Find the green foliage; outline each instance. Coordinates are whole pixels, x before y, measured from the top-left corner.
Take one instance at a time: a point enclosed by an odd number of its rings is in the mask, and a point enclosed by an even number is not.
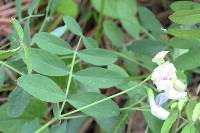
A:
[[[44,50],[45,50],[54,54],[61,55],[65,55],[73,53],[73,51],[70,47],[69,43],[55,36],[45,32],[41,32],[37,34],[36,34],[33,39],[33,42],[37,44],[37,46]]]
[[[99,88],[106,88],[114,86],[121,84],[124,80],[125,78],[119,74],[110,70],[103,68],[95,67],[91,67],[77,72],[74,74],[74,78],[83,84],[90,87]]]
[[[57,12],[62,15],[65,16],[75,16],[73,17],[77,16],[78,12],[78,6],[76,2],[73,0],[58,0],[60,1],[59,4],[58,9],[57,7]]]
[[[124,41],[123,36],[123,34],[120,28],[119,28],[111,21],[105,21],[104,24],[104,31],[105,33],[111,41],[114,46],[120,48],[124,47],[123,46]]]
[[[194,128],[193,124],[190,123],[186,125],[181,132],[182,133],[195,133],[195,126]]]
[[[171,112],[173,113],[163,124],[163,125],[161,129],[161,133],[169,133],[171,128],[172,128],[172,126],[176,120],[178,116],[178,112]]]
[[[97,105],[95,105],[91,108],[85,109],[81,111],[88,115],[97,118],[105,118],[114,116],[118,115],[120,111],[118,106],[112,100],[108,100],[105,102],[101,103]],[[86,106],[93,103],[105,98],[106,98],[105,96],[97,93],[91,92],[87,92],[89,93],[82,93],[73,95],[69,97],[67,101],[71,104],[77,108],[82,108],[80,107]]]
[[[73,33],[79,36],[82,36],[83,34],[81,29],[79,25],[76,21],[77,20],[73,20],[75,19],[69,16],[65,17],[63,19],[68,29]]]
[[[54,82],[50,79],[44,76],[37,74],[31,74],[29,75],[24,76],[20,77],[17,81],[17,84],[24,90],[35,97],[43,101],[55,103],[59,102],[64,101],[65,97],[65,96],[63,92],[55,82]],[[41,84],[38,84],[39,83]]]
[[[54,76],[62,76],[67,75],[69,71],[68,71],[67,67],[63,61],[58,58],[60,57],[57,57],[57,56],[43,50],[39,49],[32,48],[31,51],[30,55],[32,63],[33,70],[37,72],[45,75]]]
[[[7,113],[9,117],[13,117],[15,118],[21,116],[24,112],[31,100],[31,96],[22,89],[19,87],[18,87],[13,91],[11,92],[8,98],[8,108]]]
[[[165,1],[160,2],[166,11],[171,7],[174,13],[168,18],[174,22],[169,27],[164,23],[161,24],[154,14],[158,12],[152,8],[143,7],[143,4],[138,4],[138,0],[93,0],[89,1],[61,0],[51,0],[47,1],[35,0],[31,1],[27,11],[23,11],[24,3],[20,0],[16,0],[16,15],[18,19],[12,18],[13,32],[9,36],[10,42],[0,48],[0,99],[0,132],[11,133],[72,133],[79,132],[83,125],[92,118],[96,121],[92,125],[99,124],[99,132],[106,133],[117,133],[128,132],[129,126],[128,121],[134,117],[136,110],[143,113],[146,131],[154,133],[166,133],[171,132],[193,133],[199,131],[199,89],[194,89],[198,81],[192,79],[198,76],[200,64],[199,59],[200,41],[199,18],[200,4],[189,1],[181,1],[175,2],[169,7]],[[159,91],[148,81],[152,72],[156,65],[151,59],[159,52],[164,50],[170,51],[167,60],[172,60],[175,65],[178,77],[187,85],[192,88],[192,92],[187,90],[188,94],[188,99],[178,112],[174,110],[180,107],[180,101],[171,100],[162,105],[166,110],[170,112],[170,116],[164,121],[157,119],[152,112],[147,103],[146,89],[151,88],[155,90],[155,94]],[[156,104],[161,101],[160,97],[155,97]],[[97,34],[96,38],[92,35]]]
[[[89,49],[81,50],[82,51],[78,52],[78,56],[84,61],[94,65],[101,66],[108,65],[113,63],[117,60],[117,56],[110,51],[98,48],[93,48]]]

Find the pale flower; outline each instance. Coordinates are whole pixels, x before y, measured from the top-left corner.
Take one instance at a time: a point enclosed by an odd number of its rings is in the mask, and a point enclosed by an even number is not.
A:
[[[153,115],[158,118],[162,120],[166,120],[170,114],[169,111],[168,111],[160,106],[161,105],[156,104],[155,100],[154,99],[154,95],[152,90],[150,89],[147,90],[147,91],[150,103],[151,111],[152,115]],[[160,97],[161,99],[162,101],[162,97]]]
[[[173,88],[168,88],[165,92],[168,98],[171,99],[175,100],[179,100],[187,96],[187,93],[186,92],[182,90],[178,90]]]
[[[158,53],[157,53],[153,59],[152,58],[152,62],[157,63],[159,65],[165,62],[164,59],[166,55],[167,55],[169,51],[162,51]]]

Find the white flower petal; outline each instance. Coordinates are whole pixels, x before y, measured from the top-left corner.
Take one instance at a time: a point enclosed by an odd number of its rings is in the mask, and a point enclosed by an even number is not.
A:
[[[178,100],[183,98],[187,96],[187,93],[186,92],[182,90],[178,90],[173,88],[168,88],[165,92],[169,99]]]
[[[151,79],[153,81],[168,80],[175,79],[176,77],[176,69],[172,63],[167,62],[155,68],[152,74]]]
[[[168,117],[170,113],[168,113],[170,112],[166,110],[160,106],[159,106],[155,104],[154,106],[151,106],[151,113],[156,117],[162,120],[166,120]]]
[[[157,81],[154,83],[158,90],[158,91],[167,90],[169,88],[173,88],[173,82],[170,80],[160,80],[162,81]]]
[[[167,55],[169,51],[162,51],[158,53],[157,53],[152,60],[152,62],[154,62],[158,64],[159,65],[165,62],[164,59],[166,55]]]

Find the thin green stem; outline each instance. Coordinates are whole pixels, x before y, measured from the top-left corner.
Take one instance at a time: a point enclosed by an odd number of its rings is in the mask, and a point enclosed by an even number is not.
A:
[[[49,126],[50,125],[56,121],[56,118],[54,118],[52,119],[40,128],[33,133],[39,133]]]
[[[22,19],[21,18],[21,22],[26,20],[30,18],[41,17],[45,15],[46,14],[38,14],[34,15],[28,16]]]
[[[7,67],[13,71],[21,75],[25,75],[24,74],[15,68],[9,65],[4,62],[0,61],[0,65],[1,64]]]
[[[86,115],[76,115],[78,116],[72,116],[66,117],[62,117],[60,118],[66,120],[70,119],[74,119],[78,118],[87,117]]]
[[[80,108],[76,110],[69,112],[65,114],[61,115],[62,117],[69,116],[70,115],[78,112],[91,107],[100,103],[104,102],[113,98],[121,95],[133,90],[134,89],[140,86],[150,79],[151,75],[149,76],[144,80],[138,84],[128,89],[118,93],[105,98],[100,100],[87,105]]]
[[[62,112],[62,111],[64,108],[65,104],[67,100],[67,98],[69,91],[72,79],[73,71],[75,63],[75,61],[78,49],[81,42],[81,39],[83,38],[80,38],[77,45],[73,55],[71,66],[70,70],[69,75],[67,86],[65,94],[66,97],[62,104],[60,111],[61,114]]]

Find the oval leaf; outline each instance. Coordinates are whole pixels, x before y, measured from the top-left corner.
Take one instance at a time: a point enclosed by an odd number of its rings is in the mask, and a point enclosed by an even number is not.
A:
[[[193,49],[186,53],[176,58],[176,60],[174,62],[175,66],[179,69],[184,70],[190,70],[199,66],[200,66],[200,62],[199,61],[200,55],[199,53],[200,49],[198,48],[194,49]]]
[[[67,42],[55,36],[45,32],[39,32],[41,33],[37,33],[33,38],[33,43],[34,41],[37,45],[39,47],[44,50],[45,50],[54,54],[60,55],[64,55],[73,53],[73,51],[70,46]]]
[[[107,65],[114,63],[117,59],[117,56],[110,51],[104,49],[96,48],[91,49],[93,48],[89,49],[87,49],[81,50],[78,54],[79,57],[86,62],[90,63],[91,64],[100,66]]]
[[[114,22],[110,21],[105,21],[103,25],[104,27],[104,31],[106,35],[111,41],[114,46],[119,47],[123,47],[124,40],[123,38],[123,34],[120,28],[115,25]]]
[[[162,128],[161,129],[161,133],[168,133],[170,130],[172,126],[176,120],[178,116],[178,113],[177,112],[173,112],[169,118],[164,122]]]
[[[39,73],[50,76],[63,76],[68,74],[67,65],[66,67],[65,63],[56,56],[51,54],[51,53],[45,51],[40,49],[31,49],[31,53],[30,53],[32,64],[33,70]]]
[[[90,116],[92,116],[96,118],[105,118],[109,117],[116,116],[120,113],[119,108],[116,103],[115,104],[112,100],[108,100],[104,102],[103,102],[88,108],[81,111],[83,112]],[[80,107],[86,106],[90,104],[98,101],[102,99],[107,98],[105,96],[98,93],[90,92],[86,92],[88,93],[81,93],[73,95],[69,97],[68,102],[72,105],[77,108],[82,108]]]
[[[190,123],[186,125],[181,132],[182,133],[195,133],[195,126],[194,128],[193,124]]]
[[[194,121],[198,120],[198,119],[200,116],[200,103],[199,103],[197,104],[196,104],[195,108],[194,108],[192,116],[192,120]]]
[[[178,11],[177,11],[170,16],[169,15],[170,20],[171,20],[176,23],[179,24],[187,25],[191,25],[196,24],[200,22],[200,10],[180,10]]]
[[[75,72],[74,78],[83,84],[90,87],[99,88],[106,88],[114,86],[121,84],[124,80],[124,77],[122,75],[107,69],[103,68],[93,67],[91,67],[80,71],[76,73]]]
[[[31,95],[43,101],[49,102],[56,103],[63,101],[64,101],[65,97],[65,95],[58,85],[55,82],[48,78],[44,76],[37,74],[29,74],[31,75],[26,75],[21,77],[17,80],[17,84],[23,89]]]
[[[83,36],[82,31],[79,25],[73,17],[67,16],[63,18],[66,25],[69,30],[73,33],[79,36]]]

